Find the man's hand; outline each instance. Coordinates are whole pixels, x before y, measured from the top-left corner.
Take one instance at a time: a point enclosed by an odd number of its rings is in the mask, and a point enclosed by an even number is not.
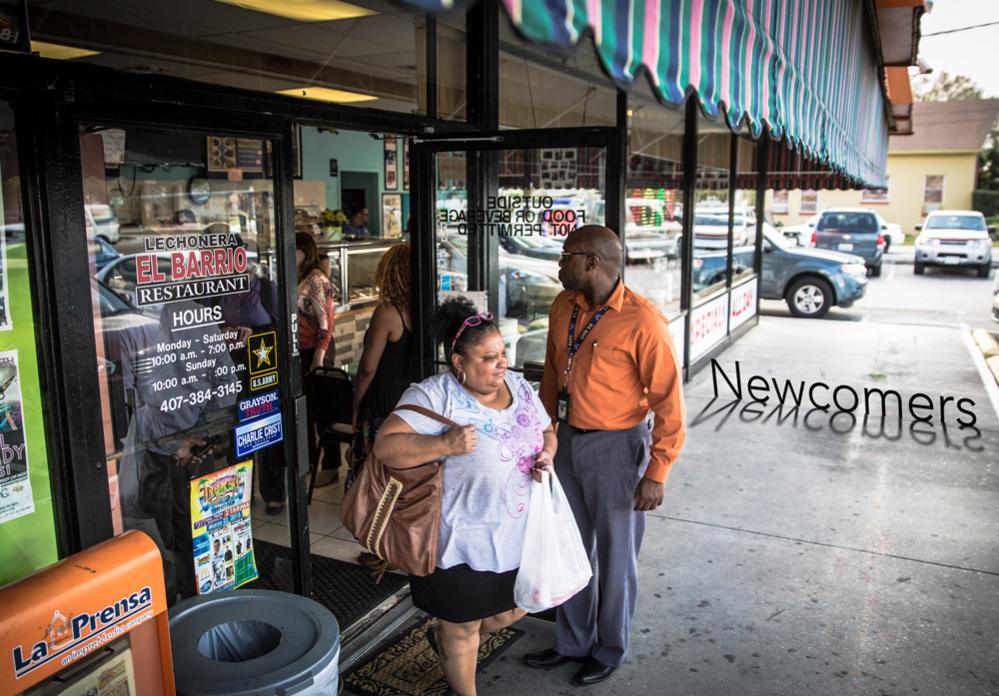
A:
[[[643,477],[636,488],[635,495],[635,511],[652,511],[659,507],[662,503],[664,498],[665,488],[664,483],[657,482]]]
[[[202,447],[208,443],[205,439],[197,435],[188,435],[182,442],[175,453],[175,457],[178,463],[182,465],[187,465],[195,461],[198,464],[211,449],[206,452],[201,453],[201,456],[194,455],[192,450],[197,447]]]
[[[473,452],[477,444],[477,434],[474,425],[468,425],[458,428],[453,428],[447,431],[441,436],[446,447],[448,456],[455,455],[461,455]]]

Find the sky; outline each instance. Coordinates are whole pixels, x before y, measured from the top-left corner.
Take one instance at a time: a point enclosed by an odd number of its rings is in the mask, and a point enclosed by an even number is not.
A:
[[[951,75],[960,74],[969,77],[983,89],[985,96],[999,97],[999,72],[996,68],[996,48],[999,44],[999,24],[987,27],[938,36],[925,36],[929,33],[971,26],[999,20],[999,0],[935,0],[932,11],[923,15],[921,26],[922,36],[919,47],[919,56],[932,67],[935,75],[944,70]]]

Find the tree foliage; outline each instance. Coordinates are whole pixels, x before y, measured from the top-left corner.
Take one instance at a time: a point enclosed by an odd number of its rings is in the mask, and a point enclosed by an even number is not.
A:
[[[935,77],[926,75],[917,76],[913,81],[913,93],[916,101],[943,101],[977,99],[981,99],[985,96],[982,90],[972,79],[962,75],[953,76],[942,70]]]

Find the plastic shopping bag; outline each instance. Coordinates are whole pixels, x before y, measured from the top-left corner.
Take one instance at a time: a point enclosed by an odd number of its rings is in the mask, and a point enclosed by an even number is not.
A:
[[[562,604],[586,586],[593,573],[571,509],[559,481],[553,472],[543,471],[541,482],[532,482],[521,561],[514,587],[515,604],[533,614]]]

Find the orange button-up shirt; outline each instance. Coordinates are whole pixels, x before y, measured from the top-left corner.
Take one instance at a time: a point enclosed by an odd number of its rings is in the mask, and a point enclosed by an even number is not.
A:
[[[590,332],[576,354],[568,382],[570,399],[569,424],[580,429],[625,430],[642,423],[650,409],[656,417],[652,431],[652,453],[646,476],[655,481],[664,482],[683,445],[685,437],[685,408],[682,393],[680,368],[666,318],[657,306],[619,283],[605,305],[610,307]],[[582,292],[564,291],[553,302],[550,315],[545,365],[540,391],[541,399],[552,418],[556,419],[557,392],[564,386],[568,352],[568,328],[575,304],[580,306],[573,339],[578,339],[587,324],[601,306],[591,307]]]

